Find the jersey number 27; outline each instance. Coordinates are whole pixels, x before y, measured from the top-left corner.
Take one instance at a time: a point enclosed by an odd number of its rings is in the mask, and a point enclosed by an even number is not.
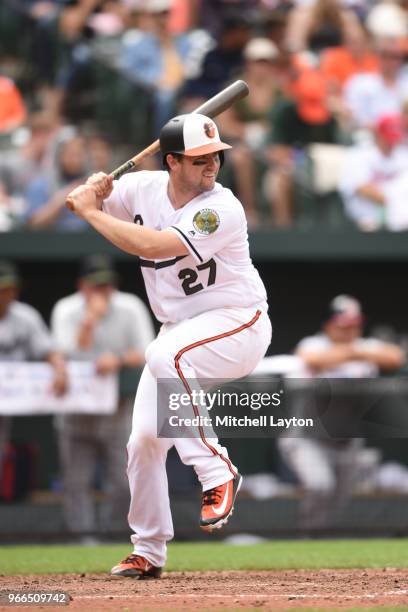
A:
[[[198,275],[195,269],[185,268],[178,273],[178,278],[182,280],[182,287],[186,295],[192,295],[204,289],[202,282],[195,284],[198,278]],[[214,285],[216,278],[216,262],[211,258],[208,262],[198,265],[196,269],[200,271],[208,269],[209,271],[207,286]]]

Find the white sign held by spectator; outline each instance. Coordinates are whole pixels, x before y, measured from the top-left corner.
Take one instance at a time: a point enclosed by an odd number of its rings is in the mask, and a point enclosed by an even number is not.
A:
[[[64,413],[110,414],[116,410],[118,403],[118,380],[116,375],[102,376],[95,375],[94,363],[82,362],[71,362],[67,364],[69,388],[64,396],[56,397],[52,391],[52,384],[53,370],[49,364],[41,363],[7,362],[0,362],[0,415],[18,415]]]

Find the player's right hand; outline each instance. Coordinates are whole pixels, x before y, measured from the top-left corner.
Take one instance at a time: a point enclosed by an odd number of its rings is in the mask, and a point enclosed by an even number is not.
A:
[[[97,198],[95,190],[91,185],[84,184],[77,187],[67,195],[66,207],[78,216],[85,219],[87,211],[100,208],[99,202],[103,202]]]
[[[113,176],[109,175],[102,172],[97,173],[93,174],[87,179],[86,184],[91,185],[94,189],[98,199],[104,200],[111,194],[113,187]]]

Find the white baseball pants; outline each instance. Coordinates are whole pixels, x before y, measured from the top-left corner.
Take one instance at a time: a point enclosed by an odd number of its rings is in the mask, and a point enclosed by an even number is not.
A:
[[[193,466],[204,491],[233,479],[237,470],[229,459],[227,450],[219,444],[216,438],[207,439],[199,435],[189,438],[157,438],[157,379],[180,379],[180,387],[187,393],[190,379],[236,379],[248,375],[256,366],[267,350],[271,339],[271,324],[266,311],[254,308],[228,308],[210,311],[176,324],[164,325],[159,335],[149,346],[146,352],[146,365],[140,380],[135,400],[132,429],[127,448],[128,454],[128,474],[131,498],[128,522],[134,534],[130,537],[134,545],[134,552],[147,558],[153,565],[162,567],[166,560],[166,542],[172,539],[174,533],[169,501],[166,462],[168,451],[174,444],[183,463]],[[191,417],[195,416],[191,406]]]

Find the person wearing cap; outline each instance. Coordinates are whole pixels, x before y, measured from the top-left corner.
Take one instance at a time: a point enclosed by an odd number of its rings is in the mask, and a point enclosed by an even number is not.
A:
[[[116,290],[117,275],[110,258],[100,255],[95,255],[83,260],[79,274],[78,291],[56,302],[51,317],[51,328],[56,345],[67,359],[94,362],[97,375],[103,376],[118,373],[123,367],[140,367],[144,365],[144,350],[154,337],[152,321],[148,309],[139,297]],[[99,532],[114,529],[122,518],[129,502],[128,485],[125,477],[126,459],[123,451],[131,424],[132,406],[130,397],[121,398],[115,414],[98,415],[64,414],[56,417],[64,495],[63,506],[66,525],[70,533],[80,538],[88,538]],[[102,462],[103,470],[102,488],[108,498],[98,524],[92,494],[92,487],[98,462]]]
[[[206,403],[198,398],[218,379],[234,379],[244,377],[254,369],[267,350],[272,337],[265,288],[250,258],[245,214],[242,205],[232,192],[216,181],[223,157],[230,145],[221,141],[217,126],[211,118],[197,113],[175,116],[161,130],[159,143],[165,171],[143,171],[126,175],[114,182],[111,177],[99,172],[70,194],[72,210],[118,247],[133,255],[139,256],[150,304],[155,315],[162,324],[160,334],[146,349],[146,363],[136,395],[132,430],[128,444],[128,473],[131,495],[129,522],[132,532],[133,553],[111,570],[113,575],[133,578],[159,577],[166,560],[166,542],[174,537],[165,463],[168,450],[174,445],[182,462],[194,468],[203,490],[199,525],[205,532],[222,527],[231,515],[242,478],[215,434],[204,430],[200,420],[193,422],[200,411],[207,415]],[[168,417],[169,403],[163,397],[170,384],[176,394],[186,399],[191,422],[185,434],[176,425],[166,437],[158,437],[157,418],[170,422]]]
[[[170,31],[170,24],[172,0],[150,0],[140,4],[141,13],[148,26],[145,31],[141,30],[133,31],[124,36],[118,60],[121,69],[133,80],[145,86],[152,91],[154,112],[153,123],[153,131],[156,135],[164,123],[170,119],[174,111],[177,96],[184,83],[185,79],[195,74],[198,70],[204,55],[213,46],[213,40],[206,31],[196,29],[177,35]]]
[[[361,230],[370,231],[381,229],[387,225],[388,208],[393,204],[389,201],[388,192],[392,192],[393,199],[399,196],[406,198],[406,181],[399,187],[398,182],[401,177],[405,175],[408,164],[408,146],[404,141],[406,137],[402,116],[395,114],[390,114],[379,117],[372,131],[374,137],[372,142],[353,146],[347,151],[339,183],[339,190],[342,196],[346,213]],[[403,190],[401,194],[395,193],[394,186]]]
[[[253,228],[260,224],[259,213],[259,206],[257,202],[257,175],[263,167],[263,151],[269,127],[269,116],[274,106],[282,96],[281,80],[284,73],[281,55],[277,47],[271,40],[261,37],[251,38],[245,47],[243,53],[245,62],[241,78],[246,82],[249,88],[249,94],[222,113],[219,119],[220,132],[234,145],[229,158],[233,170],[237,193],[244,206],[249,225]]]
[[[16,266],[10,261],[0,261],[0,361],[37,361],[44,360],[49,362],[53,369],[52,390],[57,395],[64,395],[68,382],[65,363],[60,353],[56,351],[48,330],[41,316],[32,306],[18,301],[18,297],[20,285],[20,278]],[[10,417],[0,416],[0,479],[5,448],[10,432]]]
[[[272,115],[271,128],[269,136],[269,142],[266,152],[270,166],[270,170],[265,179],[265,192],[272,209],[274,225],[283,227],[291,225],[295,219],[295,186],[301,179],[304,183],[304,167],[306,163],[306,154],[308,146],[316,143],[335,144],[339,142],[340,134],[338,122],[329,107],[328,91],[326,83],[321,73],[317,70],[304,69],[293,84],[294,100],[285,98],[276,107]]]
[[[403,366],[406,356],[399,346],[372,338],[363,337],[364,318],[361,305],[357,299],[348,295],[338,295],[331,301],[320,333],[305,338],[297,345],[295,353],[305,363],[305,377],[346,379],[367,378],[377,377],[380,372],[391,372],[397,370]],[[303,489],[303,495],[300,502],[300,526],[304,529],[325,528],[333,523],[351,495],[356,478],[358,454],[362,446],[362,440],[358,439],[311,438],[299,431],[291,437],[278,439],[278,447],[284,460],[294,473]]]

